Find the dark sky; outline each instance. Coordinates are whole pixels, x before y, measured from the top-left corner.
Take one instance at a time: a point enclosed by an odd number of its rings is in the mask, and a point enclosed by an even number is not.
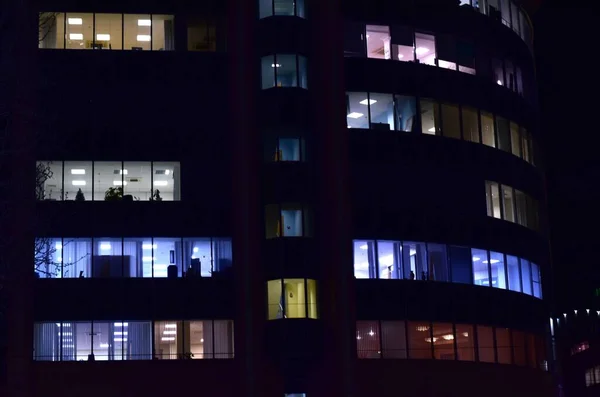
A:
[[[600,3],[593,7],[594,2],[571,0],[544,0],[542,7],[534,14],[535,44],[537,63],[537,78],[540,89],[542,146],[544,150],[549,198],[549,215],[551,224],[553,261],[557,290],[556,298],[562,300],[586,299],[585,295],[591,297],[593,288],[600,287],[600,257],[595,252],[600,249],[598,227],[600,204],[600,92]]]

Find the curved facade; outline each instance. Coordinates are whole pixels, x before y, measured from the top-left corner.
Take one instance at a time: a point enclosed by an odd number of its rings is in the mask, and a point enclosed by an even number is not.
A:
[[[30,6],[27,21],[37,20],[39,29],[35,61],[40,138],[36,140],[30,176],[35,175],[35,235],[22,233],[23,245],[34,240],[34,252],[20,259],[29,270],[13,274],[31,295],[10,323],[9,335],[21,335],[9,349],[8,396],[152,395],[158,390],[176,394],[205,391],[217,396],[449,396],[542,396],[553,394],[546,284],[551,279],[534,65],[531,51],[533,35],[526,8],[512,0],[408,1],[232,0],[191,5],[187,1],[108,4],[98,1],[44,0]]]

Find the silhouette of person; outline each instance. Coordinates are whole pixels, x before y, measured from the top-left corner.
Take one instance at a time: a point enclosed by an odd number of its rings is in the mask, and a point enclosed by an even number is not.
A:
[[[415,275],[414,271],[411,270],[410,273],[410,280],[415,280]]]

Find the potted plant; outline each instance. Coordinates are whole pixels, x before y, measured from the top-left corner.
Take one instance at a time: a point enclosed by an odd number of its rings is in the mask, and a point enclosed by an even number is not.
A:
[[[76,194],[75,201],[78,202],[85,201],[85,197],[81,189],[82,188],[79,188]]]
[[[109,187],[105,193],[105,201],[118,201],[122,200],[123,196],[123,188],[121,187]]]

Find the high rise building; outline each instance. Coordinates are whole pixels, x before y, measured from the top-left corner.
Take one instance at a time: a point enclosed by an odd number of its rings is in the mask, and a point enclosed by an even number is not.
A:
[[[552,394],[548,305],[550,270],[544,182],[538,145],[537,99],[528,4],[512,0],[377,0],[236,0],[123,2],[46,0],[20,7],[16,76],[31,76],[15,92],[28,99],[11,136],[25,155],[11,156],[14,213],[9,222],[12,237],[9,299],[6,386],[8,396],[140,396],[197,394],[236,396],[548,396]]]

